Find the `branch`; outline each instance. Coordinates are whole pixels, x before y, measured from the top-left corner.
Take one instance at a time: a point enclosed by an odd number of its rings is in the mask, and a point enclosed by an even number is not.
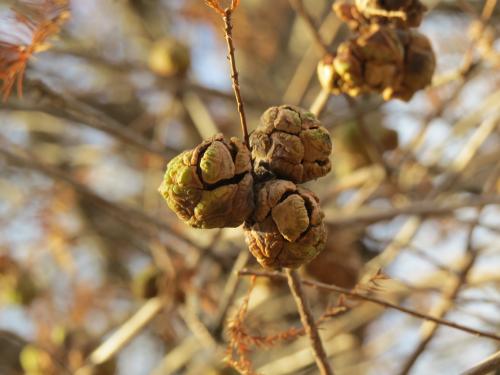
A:
[[[485,337],[498,341],[500,341],[500,336],[493,333],[478,330],[456,323],[444,319],[436,318],[426,314],[404,307],[392,303],[375,297],[358,292],[333,285],[323,283],[311,280],[303,279],[302,284],[312,287],[338,293],[344,294],[351,297],[364,300],[388,308],[394,309],[417,318],[427,320],[459,330],[478,336]],[[239,272],[240,275],[245,276],[250,276],[265,277],[280,280],[286,280],[286,276],[281,273],[265,271],[255,271],[246,269]]]
[[[243,135],[245,144],[249,147],[249,138],[245,112],[245,110],[241,94],[239,82],[239,75],[237,69],[235,54],[235,48],[233,43],[232,32],[233,27],[232,24],[232,15],[238,6],[239,4],[239,0],[231,0],[231,6],[225,9],[220,6],[219,0],[205,0],[206,5],[210,7],[221,16],[224,22],[224,31],[228,54],[227,57],[230,63],[232,85],[237,104],[237,107],[240,119],[242,134]]]
[[[401,215],[435,216],[444,215],[449,215],[454,211],[462,208],[475,207],[491,204],[500,204],[500,196],[497,194],[493,195],[482,195],[478,197],[469,198],[462,201],[443,204],[432,200],[417,202],[404,207],[380,210],[372,212],[361,212],[349,215],[337,216],[327,220],[328,224],[339,226],[357,225],[361,223],[366,225],[382,221],[389,220]]]
[[[316,363],[320,371],[321,375],[334,375],[333,371],[330,365],[325,351],[313,316],[306,298],[303,291],[300,278],[296,270],[286,269],[286,273],[289,286],[300,314],[301,320],[306,332],[310,339],[313,350]]]
[[[136,336],[141,332],[143,328],[155,318],[163,308],[164,304],[161,298],[156,297],[149,300],[126,322],[122,325],[107,339],[92,352],[89,357],[89,365],[79,369],[75,373],[75,375],[84,374],[94,366],[101,364],[112,358],[121,350]]]
[[[302,0],[289,0],[292,7],[299,16],[303,19],[312,35],[315,42],[318,47],[323,55],[329,55],[328,47],[321,36],[315,23],[313,19],[310,15],[305,8]]]
[[[157,231],[159,230],[180,240],[193,249],[199,250],[199,246],[183,234],[172,229],[169,224],[136,208],[130,207],[124,207],[107,200],[92,192],[89,188],[73,179],[72,177],[58,169],[41,162],[33,156],[22,156],[17,152],[13,152],[7,147],[0,146],[0,154],[17,165],[43,174],[56,180],[63,181],[74,189],[74,191],[91,202],[104,209],[107,213],[118,221],[136,230],[139,230],[147,236],[157,236]],[[176,248],[175,244],[172,248]]]
[[[473,240],[474,230],[479,223],[481,213],[484,205],[481,205],[478,210],[478,214],[475,220],[469,224],[466,245],[466,253],[464,257],[464,263],[457,275],[445,289],[441,300],[431,311],[440,318],[445,317],[448,312],[453,308],[455,301],[464,285],[466,284],[468,276],[474,266],[480,252],[474,247]],[[407,375],[411,370],[420,356],[427,348],[429,344],[435,336],[439,327],[438,325],[432,322],[425,322],[421,327],[421,339],[417,346],[404,363],[402,370],[398,373],[401,375]],[[498,165],[493,171],[483,189],[483,193],[490,193],[494,190],[498,175],[500,171],[500,167]]]
[[[241,128],[245,143],[249,148],[249,138],[244,106],[241,94],[239,82],[239,76],[236,65],[235,53],[235,49],[233,44],[232,33],[232,20],[231,16],[234,9],[233,7],[225,9],[223,18],[225,27],[225,37],[227,45],[228,51],[228,58],[230,63],[232,84],[237,104],[238,111],[240,118]]]
[[[234,263],[230,274],[226,282],[219,304],[219,308],[213,325],[212,332],[216,339],[221,339],[225,322],[230,308],[236,296],[236,293],[240,284],[238,274],[239,271],[244,268],[248,261],[249,257],[249,251],[241,251]]]
[[[485,375],[491,372],[500,368],[500,350],[489,357],[479,363],[473,367],[462,373],[461,375]]]
[[[69,120],[69,124],[78,123],[103,132],[109,135],[115,139],[132,146],[142,151],[160,156],[169,159],[179,151],[164,145],[154,144],[136,132],[132,131],[124,125],[95,108],[72,97],[68,94],[60,95],[41,82],[37,81],[30,81],[28,93],[34,98],[30,104],[25,101],[11,101],[2,105],[2,109],[25,111],[36,111],[45,113],[52,116]]]

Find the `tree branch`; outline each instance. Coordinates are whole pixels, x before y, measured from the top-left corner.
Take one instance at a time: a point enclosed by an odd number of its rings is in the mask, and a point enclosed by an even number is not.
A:
[[[310,339],[313,350],[316,363],[320,371],[321,375],[334,375],[333,371],[329,362],[320,337],[316,324],[305,295],[302,288],[302,283],[296,271],[291,269],[286,269],[287,280],[299,312],[301,320],[306,332]]]
[[[394,309],[417,318],[427,320],[475,335],[492,339],[500,342],[500,336],[493,333],[483,331],[475,329],[456,323],[443,319],[436,318],[426,314],[404,307],[392,303],[372,296],[363,294],[358,292],[333,285],[323,283],[311,280],[303,279],[302,278],[301,283],[308,286],[333,292],[344,294],[351,297],[361,299],[388,308]],[[250,276],[265,277],[280,280],[284,280],[288,278],[281,273],[265,271],[255,271],[246,269],[239,272],[240,275],[245,276]]]
[[[462,373],[461,375],[485,375],[491,372],[500,368],[500,350],[489,357],[479,363],[473,367]]]

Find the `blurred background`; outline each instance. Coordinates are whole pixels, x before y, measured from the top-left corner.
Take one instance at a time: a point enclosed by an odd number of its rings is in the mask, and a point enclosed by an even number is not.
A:
[[[186,226],[169,210],[157,191],[168,159],[220,131],[229,136],[239,135],[240,124],[233,95],[221,19],[200,0],[71,0],[68,20],[29,56],[21,100],[15,87],[8,99],[0,104],[0,374],[237,374],[223,364],[229,339],[225,328],[249,292],[249,277],[235,274],[240,269],[260,270],[248,253],[241,228],[199,231]],[[330,230],[327,250],[300,272],[305,278],[363,291],[389,302],[499,336],[500,332],[500,39],[500,8],[495,1],[423,1],[429,10],[419,30],[431,39],[439,64],[431,87],[416,94],[410,102],[384,102],[376,94],[357,98],[352,106],[343,96],[331,96],[319,118],[334,136],[333,173],[307,185],[319,195]],[[500,349],[499,341],[447,327],[432,325],[402,312],[355,299],[346,299],[335,292],[306,288],[316,318],[331,310],[319,328],[336,374],[459,374]],[[240,82],[251,131],[257,126],[261,113],[271,105],[294,104],[309,107],[321,91],[315,69],[322,56],[307,25],[286,0],[243,0],[234,16],[234,38]],[[262,338],[259,346],[247,345],[248,357],[256,374],[317,374],[307,337],[271,341],[269,337],[301,326],[297,311],[285,281],[262,277],[255,281],[244,322],[247,334]],[[9,46],[29,45],[34,31],[13,15],[11,7],[24,3],[36,6],[47,1],[0,1],[0,58],[13,55]],[[305,7],[331,52],[351,34],[331,10],[332,0],[304,0]]]

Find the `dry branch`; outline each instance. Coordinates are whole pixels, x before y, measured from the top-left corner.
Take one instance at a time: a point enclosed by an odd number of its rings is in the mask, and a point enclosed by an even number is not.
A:
[[[463,331],[474,335],[489,338],[500,342],[500,336],[496,335],[496,334],[475,329],[456,323],[443,319],[438,318],[401,306],[392,303],[372,296],[359,293],[355,291],[311,280],[303,279],[300,281],[305,285],[346,295],[355,298],[364,300],[388,308],[394,309],[417,318],[431,321],[436,323]],[[243,276],[252,276],[272,278],[280,280],[285,280],[286,276],[278,272],[260,271],[243,270],[238,273]]]
[[[321,375],[332,375],[334,374],[325,351],[312,313],[302,287],[300,278],[295,270],[286,269],[286,275],[290,289],[294,298],[299,311],[302,323],[310,339],[316,363],[320,371]]]

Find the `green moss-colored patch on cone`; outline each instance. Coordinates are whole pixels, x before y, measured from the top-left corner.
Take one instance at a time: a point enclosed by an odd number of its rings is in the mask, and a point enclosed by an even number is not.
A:
[[[167,167],[164,178],[159,190],[165,199],[169,207],[176,213],[178,217],[189,225],[198,228],[209,228],[238,227],[252,213],[254,205],[253,198],[253,179],[251,171],[250,153],[244,144],[236,138],[231,138],[229,141],[219,134],[201,144],[192,150],[186,151],[171,160]]]

